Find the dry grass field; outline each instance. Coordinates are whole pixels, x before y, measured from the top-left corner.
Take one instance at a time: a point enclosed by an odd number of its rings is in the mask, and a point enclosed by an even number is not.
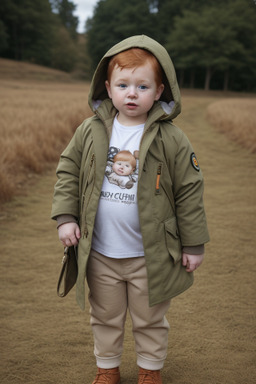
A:
[[[253,153],[256,153],[256,98],[232,98],[217,101],[209,105],[207,111],[210,122],[221,132],[227,135],[230,139],[235,141],[247,148]]]
[[[1,248],[0,269],[1,279],[0,302],[0,384],[91,384],[95,375],[95,362],[93,354],[93,342],[89,322],[89,307],[83,314],[76,305],[74,289],[64,300],[56,296],[57,279],[61,267],[62,247],[57,238],[55,223],[49,219],[57,159],[63,147],[71,136],[74,129],[89,113],[86,100],[88,85],[53,79],[45,81],[36,78],[35,72],[32,79],[27,75],[21,78],[4,77],[0,78],[1,117],[0,142],[2,148],[0,182],[2,190],[5,185],[2,177],[8,177],[9,185],[13,185],[13,197],[9,202],[2,204],[0,214],[0,238]],[[241,107],[240,97],[214,92],[182,91],[183,112],[176,122],[186,133],[192,142],[205,178],[205,202],[211,241],[206,247],[205,261],[195,274],[195,284],[190,290],[174,299],[167,316],[171,327],[169,337],[169,350],[163,373],[163,384],[254,384],[256,380],[256,355],[255,351],[256,319],[255,313],[256,269],[255,263],[256,187],[256,157],[251,148],[246,148],[219,131],[210,120],[212,109],[238,101]],[[121,367],[122,384],[136,384],[138,379],[130,319],[128,318],[123,359]],[[248,142],[255,140],[248,132]],[[16,194],[18,188],[25,192]]]
[[[1,182],[0,197],[0,202],[10,200],[28,180],[43,172],[53,162],[57,160],[61,151],[71,137],[74,130],[89,114],[89,109],[86,102],[86,95],[88,91],[88,84],[75,82],[67,75],[59,71],[51,70],[29,64],[21,64],[21,68],[11,61],[0,59],[0,103],[1,107],[0,114],[0,145],[2,152],[0,159],[0,178]]]

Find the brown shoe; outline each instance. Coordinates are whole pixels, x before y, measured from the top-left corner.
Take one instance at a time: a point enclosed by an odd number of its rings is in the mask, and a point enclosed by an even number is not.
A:
[[[160,370],[148,370],[141,368],[139,368],[139,373],[138,384],[162,384],[161,373],[160,375]]]
[[[98,368],[98,371],[95,379],[92,384],[119,384],[121,383],[120,378],[120,372],[118,366],[117,368],[109,369]]]

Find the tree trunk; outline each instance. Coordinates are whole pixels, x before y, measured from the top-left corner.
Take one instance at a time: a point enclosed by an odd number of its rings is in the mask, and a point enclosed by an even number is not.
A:
[[[195,69],[192,69],[190,73],[190,88],[194,89],[192,88],[194,88],[195,80]]]
[[[224,82],[223,89],[224,91],[228,91],[229,75],[229,70],[226,70],[224,76]]]
[[[184,69],[182,69],[180,70],[179,83],[179,87],[182,88],[183,88],[184,84],[184,78],[185,76]]]
[[[212,70],[209,66],[206,70],[205,85],[204,89],[207,91],[210,89],[210,83],[212,75]]]

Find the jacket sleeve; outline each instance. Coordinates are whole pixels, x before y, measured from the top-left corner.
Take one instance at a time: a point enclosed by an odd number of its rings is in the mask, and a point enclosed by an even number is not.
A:
[[[185,134],[183,133],[178,143],[175,159],[174,174],[174,181],[173,185],[177,220],[181,241],[183,247],[191,247],[201,245],[209,241],[209,238],[203,200],[204,183],[203,176],[191,145]]]
[[[79,216],[79,182],[82,153],[82,124],[76,131],[73,137],[68,145],[61,155],[56,173],[58,179],[55,185],[51,216],[51,218],[56,220],[59,215],[71,215],[77,219]]]

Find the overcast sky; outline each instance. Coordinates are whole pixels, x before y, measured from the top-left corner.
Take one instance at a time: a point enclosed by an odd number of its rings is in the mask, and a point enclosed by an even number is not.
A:
[[[86,19],[92,16],[93,14],[93,10],[95,5],[97,4],[98,0],[72,0],[75,5],[77,6],[74,15],[78,17],[79,19],[78,32],[80,33],[84,32],[84,26]]]

